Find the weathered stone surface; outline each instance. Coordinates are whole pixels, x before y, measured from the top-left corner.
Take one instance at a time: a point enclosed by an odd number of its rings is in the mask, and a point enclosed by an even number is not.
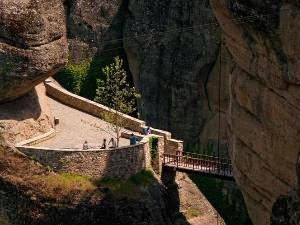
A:
[[[96,53],[99,55],[102,53],[104,47],[110,48],[114,48],[122,46],[122,26],[125,8],[122,0],[65,0],[64,3],[66,12],[67,22],[68,38],[71,60],[76,63],[82,61],[82,60],[93,59]],[[110,54],[109,49],[105,54]],[[73,51],[74,48],[77,51]]]
[[[278,198],[274,204],[272,208],[272,212],[271,223],[273,225],[295,225],[300,224],[300,162],[300,158],[298,155],[297,170],[297,175],[298,179],[297,186],[287,195],[283,195]]]
[[[81,151],[77,149],[75,150],[70,149],[66,151],[67,150],[23,147],[19,147],[19,150],[28,156],[36,159],[44,165],[49,166],[56,171],[60,171],[88,176],[97,179],[107,177],[119,179],[126,179],[142,170],[147,168],[147,161],[147,157],[149,154],[149,146],[147,141],[146,143],[142,143],[135,146],[129,146],[111,150],[97,150]]]
[[[53,126],[53,117],[50,111],[46,100],[46,96],[45,87],[41,84],[36,86],[34,90],[23,96],[14,101],[6,103],[0,105],[0,139],[4,139],[8,143],[12,144],[40,135],[49,131]],[[0,146],[2,146],[1,142]]]
[[[230,95],[229,124],[231,136],[230,153],[233,161],[235,178],[243,193],[249,212],[254,224],[261,225],[270,224],[271,209],[275,201],[279,196],[287,194],[296,183],[296,174],[295,170],[298,152],[300,151],[300,144],[299,71],[299,38],[300,30],[296,28],[300,14],[299,8],[294,4],[285,2],[280,5],[278,1],[252,1],[248,3],[244,1],[223,1],[211,0],[211,5],[223,31],[226,42],[226,46],[232,57],[228,62],[233,68],[230,73]],[[265,13],[272,12],[271,19]],[[249,16],[253,17],[250,21]]]
[[[129,13],[124,26],[124,45],[135,84],[141,93],[140,109],[141,117],[153,126],[172,131],[175,136],[194,143],[200,139],[204,129],[216,130],[216,127],[204,128],[207,121],[211,120],[217,110],[216,101],[218,94],[218,69],[213,70],[219,53],[220,33],[218,26],[207,1],[194,1],[176,0],[168,1],[164,0],[150,1],[139,1],[129,0]]]
[[[64,14],[62,2],[59,0],[44,1],[30,0],[15,1],[7,0],[1,0],[0,3],[0,102],[12,100],[26,93],[39,83],[56,72],[67,62],[67,48],[65,34]]]

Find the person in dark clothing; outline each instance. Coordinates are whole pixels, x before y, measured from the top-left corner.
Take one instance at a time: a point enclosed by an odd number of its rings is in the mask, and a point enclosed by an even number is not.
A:
[[[108,146],[111,142],[111,147],[109,148],[116,148],[117,147],[116,142],[114,139],[115,138],[111,138],[108,144]]]
[[[106,149],[106,139],[103,139],[103,143],[101,147],[101,149]]]
[[[134,145],[137,144],[137,137],[132,133],[130,137],[130,145]]]
[[[88,142],[86,140],[83,145],[83,150],[88,150],[89,149]]]

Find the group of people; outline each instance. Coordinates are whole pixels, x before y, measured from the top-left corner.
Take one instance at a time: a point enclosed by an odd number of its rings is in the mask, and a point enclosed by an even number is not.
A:
[[[110,146],[109,148],[116,148],[117,146],[116,140],[113,138],[112,137],[108,143],[108,144],[107,143],[107,141],[104,137],[102,147],[101,145],[100,149],[107,149],[107,145],[108,145],[111,145]],[[137,136],[132,133],[129,138],[130,142],[130,145],[136,145],[137,143]],[[143,130],[143,134],[145,135],[149,135],[151,132],[151,131],[150,127],[145,127]],[[83,150],[88,150],[90,147],[87,141],[85,141],[83,145]]]
[[[107,140],[104,138],[103,141],[103,143],[101,147],[99,148],[102,149],[107,149],[107,147],[108,146],[106,145],[110,145],[109,149],[110,148],[116,148],[117,146],[116,142],[114,138],[111,138],[109,142],[108,143],[109,144],[107,144]],[[88,150],[90,147],[87,141],[85,141],[83,145],[83,150]]]

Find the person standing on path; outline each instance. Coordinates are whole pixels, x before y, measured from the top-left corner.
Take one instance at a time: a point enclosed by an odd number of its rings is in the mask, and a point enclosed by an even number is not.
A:
[[[103,139],[103,143],[101,147],[101,149],[106,149],[106,139]]]
[[[137,141],[137,137],[132,133],[130,137],[130,145],[136,145]]]
[[[116,143],[114,139],[115,138],[111,138],[108,144],[108,146],[111,142],[111,144],[110,148],[116,148]]]
[[[88,150],[89,149],[88,142],[86,140],[83,145],[83,150]]]

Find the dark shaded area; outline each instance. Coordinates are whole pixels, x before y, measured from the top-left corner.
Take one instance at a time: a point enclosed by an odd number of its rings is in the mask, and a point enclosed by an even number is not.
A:
[[[279,17],[280,12],[281,0],[274,0],[270,1],[266,0],[259,1],[255,0],[230,0],[229,7],[235,16],[241,19],[241,21],[246,22],[255,28],[256,30],[264,32],[268,32],[271,30],[278,28],[280,19]]]
[[[38,96],[35,89],[32,90],[32,91],[21,97],[12,102],[5,103],[0,105],[0,120],[14,120],[21,121],[27,119],[33,118],[34,119],[38,119],[41,114],[41,107],[39,101]]]
[[[182,213],[180,213],[180,202],[179,197],[178,186],[175,181],[176,173],[176,171],[170,168],[163,168],[162,172],[161,179],[163,183],[166,187],[167,195],[166,204],[167,202],[167,211],[170,216],[171,224],[186,225],[190,225],[190,224]]]
[[[160,184],[156,181],[145,188],[134,191],[134,197],[124,197],[120,198],[115,196],[109,188],[100,188],[95,192],[90,194],[78,204],[74,207],[70,201],[69,205],[67,198],[65,204],[54,204],[45,199],[34,199],[25,196],[22,190],[0,179],[0,211],[5,213],[7,220],[14,225],[106,225],[172,225],[176,224],[181,225],[189,225],[183,216],[178,213],[179,208],[177,199],[169,192],[165,192]],[[167,204],[167,208],[163,207],[165,201]],[[173,190],[170,183],[169,187]]]
[[[294,188],[291,187],[291,191],[288,195],[280,196],[278,198],[274,204],[272,208],[271,225],[299,225],[300,223],[300,188],[299,190],[300,184],[299,186],[300,178],[300,155],[298,155],[298,159],[296,167],[297,177],[298,177],[297,186]]]
[[[242,194],[239,190],[236,185],[233,181],[226,181],[215,178],[207,177],[192,173],[188,175],[192,180],[198,187],[208,200],[219,213],[222,217],[227,225],[253,225],[248,214],[247,211]]]

